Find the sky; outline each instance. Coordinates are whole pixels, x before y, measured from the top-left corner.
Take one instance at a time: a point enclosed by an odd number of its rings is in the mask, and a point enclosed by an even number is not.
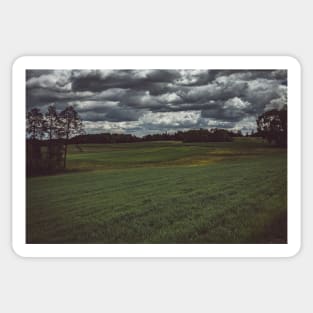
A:
[[[171,132],[182,130],[205,128],[223,128],[231,130],[240,130],[245,133],[255,130],[257,117],[265,111],[272,109],[280,109],[287,104],[287,71],[283,70],[154,70],[26,70],[26,102],[27,110],[37,107],[44,113],[49,105],[54,105],[59,111],[69,105],[74,106],[83,121],[86,133],[128,133],[140,136],[156,133]]]

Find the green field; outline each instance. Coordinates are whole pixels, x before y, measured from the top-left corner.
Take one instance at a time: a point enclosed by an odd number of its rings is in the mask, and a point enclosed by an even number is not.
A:
[[[66,173],[49,176],[27,178],[27,243],[287,243],[287,154],[285,149],[271,147],[260,139],[248,138],[240,138],[233,142],[215,143],[149,142],[137,143],[69,146],[68,169]]]

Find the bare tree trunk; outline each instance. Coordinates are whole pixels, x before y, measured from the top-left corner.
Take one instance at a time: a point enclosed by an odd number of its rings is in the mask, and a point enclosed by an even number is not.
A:
[[[31,159],[29,163],[31,164],[28,164],[27,172],[29,172],[26,174],[31,176],[33,172],[33,142],[31,138],[29,142],[26,139],[26,157]]]
[[[51,161],[52,157],[52,146],[51,148],[52,144],[52,119],[50,115],[49,135],[49,144],[48,149],[49,161]]]
[[[66,134],[65,150],[64,153],[64,169],[66,169],[66,162],[67,154],[67,150],[69,135],[69,131],[67,131]],[[68,124],[68,130],[69,128],[69,122]]]
[[[66,164],[67,152],[68,138],[68,136],[66,139],[64,151],[64,169],[66,169]]]

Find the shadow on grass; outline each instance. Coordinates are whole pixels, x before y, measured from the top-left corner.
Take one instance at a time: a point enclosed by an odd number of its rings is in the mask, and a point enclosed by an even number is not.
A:
[[[256,234],[247,242],[245,243],[251,244],[249,243],[264,244],[286,244],[288,243],[287,236],[287,211],[273,219],[271,223],[265,227],[263,231],[257,234]]]
[[[69,169],[64,169],[51,172],[37,173],[31,175],[27,175],[26,178],[40,177],[51,176],[63,175],[68,174],[81,173],[85,172],[89,172],[93,169],[83,168],[73,168]]]

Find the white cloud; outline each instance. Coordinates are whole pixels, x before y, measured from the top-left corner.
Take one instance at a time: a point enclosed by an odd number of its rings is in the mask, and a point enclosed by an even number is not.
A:
[[[198,123],[201,114],[200,111],[181,111],[177,112],[158,112],[156,113],[148,112],[138,119],[141,124],[150,125],[154,125],[171,126],[178,127],[180,126],[185,127],[188,125],[190,126],[195,125]]]
[[[257,116],[247,116],[240,121],[235,124],[234,127],[231,128],[234,130],[242,130],[243,133],[251,132],[251,131],[256,129],[256,122]]]
[[[70,101],[69,104],[70,105],[74,106],[78,111],[85,111],[101,109],[116,107],[117,106],[119,102],[117,101]]]
[[[242,100],[241,98],[235,97],[234,98],[228,99],[224,104],[224,108],[227,109],[245,109],[251,106],[251,104],[247,101]]]

